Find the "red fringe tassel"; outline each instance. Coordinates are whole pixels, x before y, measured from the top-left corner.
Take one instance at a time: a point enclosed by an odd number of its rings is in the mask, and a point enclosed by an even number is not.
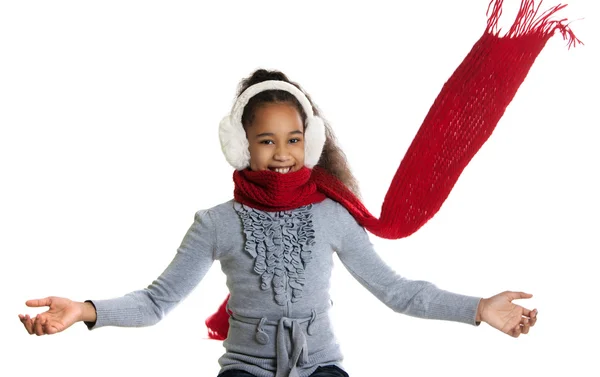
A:
[[[229,324],[229,314],[227,310],[227,303],[229,299],[229,294],[226,298],[215,313],[206,319],[205,323],[207,327],[208,331],[208,336],[210,339],[221,340],[225,340],[227,336],[228,332]]]
[[[512,38],[535,35],[544,38],[550,38],[557,29],[562,35],[564,40],[568,41],[567,48],[575,47],[577,43],[584,44],[574,34],[570,28],[566,18],[555,20],[550,19],[556,13],[567,6],[567,4],[559,4],[545,11],[538,16],[543,0],[540,0],[536,7],[534,0],[523,0],[516,18],[508,33],[503,37]],[[486,32],[499,37],[501,29],[498,28],[498,22],[502,12],[503,0],[491,0],[486,15],[488,19]]]

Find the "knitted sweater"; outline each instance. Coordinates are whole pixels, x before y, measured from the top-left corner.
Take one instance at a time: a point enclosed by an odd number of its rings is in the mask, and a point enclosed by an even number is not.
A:
[[[461,295],[442,290],[429,282],[409,280],[400,276],[380,259],[374,250],[367,233],[339,203],[328,200],[289,211],[266,212],[250,208],[232,200],[207,210],[198,211],[173,260],[163,273],[148,287],[115,299],[92,300],[97,312],[96,323],[87,325],[92,329],[108,326],[146,326],[155,324],[191,292],[202,279],[215,260],[219,260],[230,292],[228,309],[232,312],[228,338],[224,341],[225,353],[219,360],[221,370],[241,369],[260,377],[309,376],[319,365],[336,365],[342,368],[342,355],[333,333],[329,315],[330,301],[329,291],[334,251],[354,278],[394,311],[417,317],[461,322],[474,325],[479,298]]]

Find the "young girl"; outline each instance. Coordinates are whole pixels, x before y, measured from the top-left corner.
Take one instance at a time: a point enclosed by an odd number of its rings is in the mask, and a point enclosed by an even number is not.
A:
[[[234,168],[234,199],[206,210],[198,211],[173,260],[163,273],[147,288],[114,299],[77,302],[57,297],[26,301],[29,307],[49,306],[49,310],[34,317],[18,315],[30,335],[55,334],[82,320],[91,330],[106,326],[148,326],[158,322],[196,287],[216,259],[226,275],[230,296],[226,305],[230,315],[224,353],[220,359],[220,377],[347,376],[342,363],[342,355],[333,333],[329,313],[331,304],[329,291],[334,251],[351,274],[366,288],[393,310],[416,317],[454,321],[475,325],[484,322],[513,337],[527,334],[536,321],[537,312],[512,303],[515,299],[531,298],[530,294],[519,292],[504,292],[489,298],[472,297],[445,291],[428,282],[406,280],[383,262],[374,250],[365,229],[373,226],[364,221],[357,203],[358,187],[330,128],[304,91],[280,72],[259,69],[242,82],[231,114],[223,119],[219,129],[224,156]]]

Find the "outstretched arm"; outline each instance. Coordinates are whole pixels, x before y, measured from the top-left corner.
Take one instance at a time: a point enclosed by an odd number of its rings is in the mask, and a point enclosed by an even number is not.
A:
[[[335,216],[339,234],[343,234],[338,245],[334,245],[340,260],[353,277],[362,285],[387,306],[396,312],[420,318],[452,321],[476,325],[478,307],[481,297],[463,295],[444,290],[430,282],[422,280],[412,280],[402,276],[382,260],[375,250],[366,231],[346,211],[338,205],[339,213]]]
[[[193,290],[204,276],[214,261],[215,239],[215,227],[208,211],[199,211],[195,216],[195,220],[186,234],[174,258],[161,275],[146,288],[129,293],[121,297],[105,300],[95,300],[88,302],[76,302],[65,298],[53,297],[26,301],[28,307],[39,307],[48,306],[49,310],[32,318],[28,315],[18,315],[21,321],[29,333],[38,335],[53,334],[64,330],[79,321],[84,321],[90,329],[105,326],[139,327],[152,325],[158,322]]]
[[[483,322],[513,337],[528,333],[537,320],[537,309],[530,310],[511,302],[514,300],[532,298],[530,293],[506,291],[488,298],[483,298],[461,295],[440,289],[433,284],[425,281],[411,280],[404,278],[398,274],[377,255],[366,233],[347,212],[340,208],[340,213],[336,215],[337,223],[346,232],[340,242],[338,253],[339,258],[352,275],[366,288],[394,311],[421,318],[447,320],[476,325]]]

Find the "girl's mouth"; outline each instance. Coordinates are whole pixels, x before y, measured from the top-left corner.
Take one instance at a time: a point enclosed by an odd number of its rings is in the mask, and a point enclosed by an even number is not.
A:
[[[274,171],[282,174],[286,174],[286,173],[290,172],[292,167],[290,166],[291,167],[275,168],[268,168],[272,171]]]

